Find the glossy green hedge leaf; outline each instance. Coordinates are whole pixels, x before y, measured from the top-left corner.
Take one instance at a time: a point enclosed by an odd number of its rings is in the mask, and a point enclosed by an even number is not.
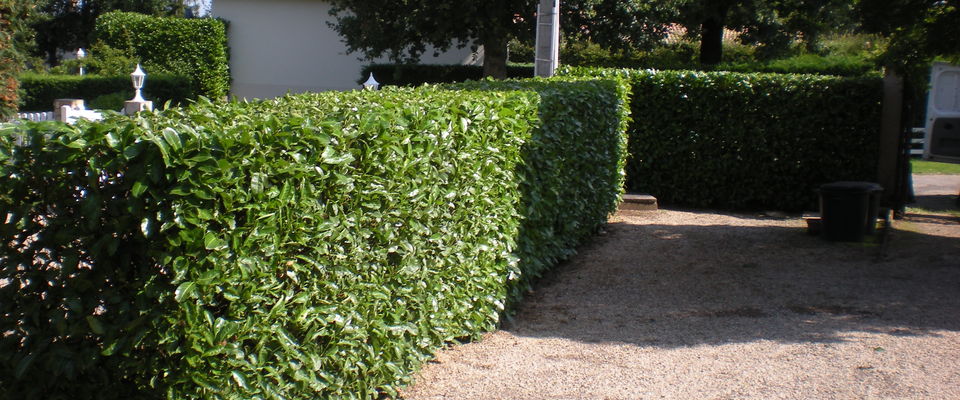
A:
[[[179,285],[176,289],[174,293],[174,297],[177,302],[181,302],[187,299],[191,299],[196,297],[196,283],[191,281],[192,282],[185,282]]]
[[[100,321],[94,316],[88,316],[85,318],[89,327],[92,332],[98,335],[102,335],[106,333],[106,331]]]

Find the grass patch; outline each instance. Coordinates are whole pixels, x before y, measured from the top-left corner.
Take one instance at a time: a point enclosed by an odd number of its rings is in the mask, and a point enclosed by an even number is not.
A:
[[[933,209],[921,207],[907,207],[906,210],[907,214],[924,215],[946,215],[958,218],[960,218],[960,209]]]
[[[922,160],[911,160],[912,173],[917,174],[937,174],[960,175],[960,164],[947,163]]]

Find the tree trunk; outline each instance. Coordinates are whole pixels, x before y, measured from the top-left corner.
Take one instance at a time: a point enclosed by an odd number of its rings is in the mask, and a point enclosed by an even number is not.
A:
[[[723,32],[724,26],[723,19],[716,16],[711,16],[702,22],[701,27],[700,63],[704,65],[713,65],[718,64],[722,61],[723,43]]]
[[[483,71],[484,77],[492,77],[495,79],[507,79],[507,71],[506,67],[508,51],[508,41],[506,36],[499,36],[487,38],[483,41],[484,51]]]

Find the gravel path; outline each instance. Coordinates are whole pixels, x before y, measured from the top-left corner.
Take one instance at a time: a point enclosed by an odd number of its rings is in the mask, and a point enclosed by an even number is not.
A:
[[[478,342],[445,349],[417,375],[417,383],[401,393],[405,399],[799,399],[960,399],[960,218],[927,208],[895,223],[886,247],[875,243],[831,243],[806,234],[800,218],[671,210],[619,213],[611,219],[605,234],[580,250],[580,254],[543,279],[528,297],[512,322]],[[915,180],[920,203],[956,193],[960,185],[928,176]],[[943,195],[921,190],[925,183],[942,187]]]

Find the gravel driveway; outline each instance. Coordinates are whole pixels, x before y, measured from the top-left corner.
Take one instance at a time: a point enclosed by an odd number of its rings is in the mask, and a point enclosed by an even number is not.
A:
[[[896,221],[886,243],[831,243],[807,234],[799,217],[778,218],[761,215],[672,210],[622,212],[611,218],[605,234],[581,249],[580,254],[548,275],[526,299],[514,320],[481,341],[445,349],[417,375],[417,383],[401,393],[405,399],[815,399],[960,399],[960,219],[935,209],[911,213],[905,220]],[[916,183],[920,203],[939,195],[920,190],[923,182]],[[955,197],[960,178],[951,190]],[[923,178],[938,186],[936,178]]]

